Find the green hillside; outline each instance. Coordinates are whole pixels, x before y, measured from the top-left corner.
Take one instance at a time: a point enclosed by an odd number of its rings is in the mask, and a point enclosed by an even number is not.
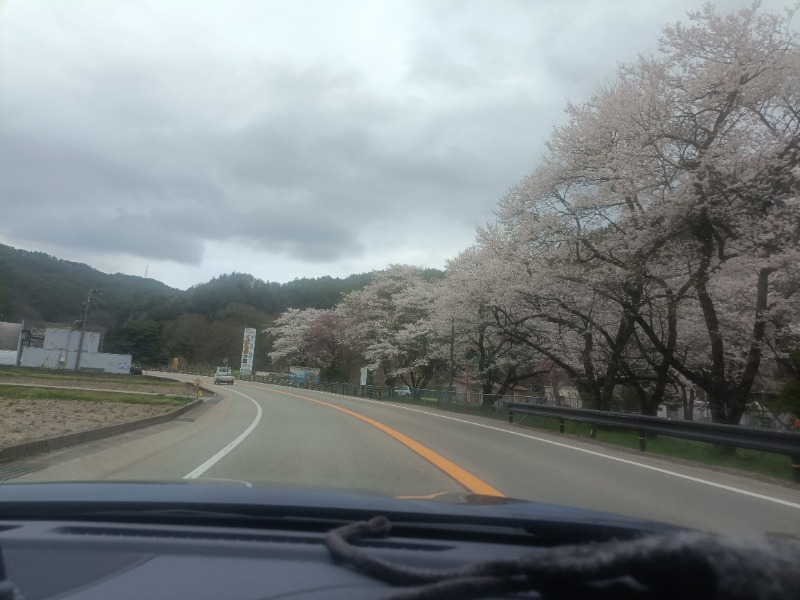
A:
[[[101,293],[93,295],[87,328],[104,331],[103,351],[133,354],[135,362],[150,366],[164,365],[176,355],[201,368],[219,363],[226,355],[233,360],[239,353],[244,327],[266,328],[282,312],[289,308],[332,308],[344,294],[364,286],[371,280],[371,274],[352,275],[344,279],[328,277],[297,279],[288,283],[267,282],[245,273],[224,274],[184,291],[175,289],[153,279],[127,275],[103,273],[87,265],[59,259],[41,252],[33,252],[0,245],[0,313],[2,320],[19,322],[24,319],[28,325],[42,326],[48,323],[72,324],[79,318],[89,289],[95,288]],[[268,368],[268,340],[259,334],[255,367],[260,370]]]

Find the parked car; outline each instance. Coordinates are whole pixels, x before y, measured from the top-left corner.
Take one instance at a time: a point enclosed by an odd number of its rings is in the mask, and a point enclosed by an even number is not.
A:
[[[404,387],[395,388],[392,395],[399,396],[412,396],[413,392],[412,388],[408,386],[402,386]]]

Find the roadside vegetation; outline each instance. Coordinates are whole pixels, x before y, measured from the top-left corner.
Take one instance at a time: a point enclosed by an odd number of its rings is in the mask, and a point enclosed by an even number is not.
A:
[[[96,376],[91,374],[68,372],[41,372],[37,369],[2,369],[0,379],[0,449],[22,443],[137,421],[166,414],[183,407],[196,398],[194,386],[181,382],[135,376]]]
[[[134,363],[148,367],[167,366],[174,357],[181,357],[187,364],[206,370],[221,364],[225,357],[234,357],[241,349],[243,328],[248,327],[266,328],[282,312],[290,307],[323,309],[332,307],[347,293],[364,286],[371,278],[371,274],[358,274],[343,278],[326,277],[297,279],[286,283],[264,281],[244,273],[224,274],[184,291],[171,288],[153,279],[117,274],[105,274],[87,265],[59,259],[41,252],[31,252],[0,244],[0,320],[15,322],[25,321],[26,327],[42,327],[52,323],[70,327],[80,315],[87,289],[96,288],[101,292],[93,300],[86,328],[104,332],[103,352],[133,354]],[[254,370],[269,370],[267,340],[258,343],[261,351],[255,358]]]
[[[790,14],[770,14],[755,5],[735,12],[721,12],[710,4],[689,13],[687,22],[665,27],[656,50],[618,68],[616,77],[599,84],[590,99],[566,105],[568,123],[552,130],[541,163],[497,200],[496,221],[479,229],[475,244],[448,263],[444,278],[428,279],[421,268],[393,264],[329,310],[287,309],[269,330],[273,364],[314,366],[331,377],[365,365],[378,385],[422,387],[452,379],[462,391],[468,382],[481,388],[484,406],[490,407],[509,390],[527,389],[527,395],[557,395],[556,389],[569,387],[584,409],[617,410],[621,400],[645,415],[655,415],[664,403],[692,418],[696,400],[702,401],[714,422],[739,425],[753,398],[782,397],[787,407],[797,395],[800,295],[800,111],[800,48]],[[797,414],[774,415],[790,425]]]
[[[720,452],[711,444],[671,437],[659,436],[646,440],[646,454],[654,454],[681,460],[699,463],[710,466],[746,471],[773,478],[788,481],[792,480],[789,457],[775,454],[739,448],[735,454]],[[565,422],[565,436],[570,436],[593,442],[627,448],[638,452],[639,444],[638,433],[634,431],[626,431],[602,428],[597,428],[595,441],[591,439],[591,426],[585,423]],[[559,432],[559,425],[556,420],[530,416],[521,426],[553,432]]]
[[[653,454],[689,462],[694,462],[713,467],[744,471],[789,482],[792,478],[789,458],[781,455],[739,448],[735,454],[721,452],[711,444],[665,436],[647,437],[645,454]],[[595,427],[597,437],[591,438],[592,425],[584,423],[565,421],[564,436],[575,438],[585,442],[622,447],[640,453],[638,433],[634,431]],[[485,417],[504,422],[508,420],[508,413],[492,407],[470,405],[465,408],[463,404],[457,403],[443,404],[440,408],[449,412]],[[528,415],[519,426],[552,433],[559,433],[558,419]],[[392,397],[389,401],[415,405],[426,408],[437,408],[437,401],[431,398],[402,398]]]
[[[39,384],[43,386],[66,387],[77,387],[157,393],[168,395],[177,395],[196,396],[196,391],[192,381],[183,382],[172,379],[153,376],[140,376],[96,373],[16,367],[0,367],[0,386],[6,387],[15,384]]]
[[[64,401],[76,401],[100,403],[116,403],[137,404],[159,406],[182,406],[196,398],[192,395],[168,395],[162,394],[98,391],[79,389],[6,385],[0,384],[0,401],[5,402],[23,399],[40,399]]]

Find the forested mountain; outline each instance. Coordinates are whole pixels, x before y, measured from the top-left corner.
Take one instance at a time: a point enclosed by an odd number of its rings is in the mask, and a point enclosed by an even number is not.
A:
[[[204,368],[221,362],[227,355],[236,364],[244,327],[256,327],[259,332],[272,323],[276,316],[290,307],[327,309],[334,307],[345,293],[361,288],[371,280],[372,274],[360,274],[341,279],[327,276],[313,279],[303,278],[287,283],[266,282],[245,273],[225,274],[185,291],[172,288],[156,280],[128,275],[103,273],[85,264],[62,260],[44,253],[27,251],[0,244],[0,320],[13,321],[25,320],[33,326],[54,323],[72,325],[81,315],[89,289],[97,289],[100,293],[93,295],[86,327],[105,331],[103,351],[133,353],[134,361],[153,366],[166,364],[170,358],[177,356]],[[257,369],[267,368],[268,340],[259,338],[255,365]]]
[[[79,317],[89,289],[95,288],[103,291],[103,304],[109,309],[125,312],[153,301],[174,297],[182,292],[153,279],[119,274],[109,274],[103,273],[85,264],[62,260],[44,253],[21,250],[0,244],[0,314],[4,315],[6,320],[25,320],[70,323]]]

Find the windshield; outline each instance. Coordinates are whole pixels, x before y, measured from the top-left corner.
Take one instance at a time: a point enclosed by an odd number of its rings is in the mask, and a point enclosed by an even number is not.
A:
[[[45,481],[177,481],[438,499],[478,494],[602,511],[718,532],[800,538],[800,201],[800,83],[797,16],[781,2],[610,1],[372,2],[6,0],[0,10],[0,477],[6,484]]]

